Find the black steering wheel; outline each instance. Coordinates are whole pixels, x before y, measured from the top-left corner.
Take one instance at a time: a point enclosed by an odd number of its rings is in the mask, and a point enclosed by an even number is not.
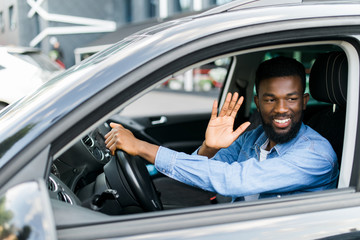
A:
[[[163,209],[162,203],[154,186],[149,173],[146,167],[143,159],[137,156],[132,156],[120,150],[117,150],[115,156],[104,166],[104,171],[109,185],[119,193],[118,201],[122,207],[138,205],[145,211],[157,211]]]

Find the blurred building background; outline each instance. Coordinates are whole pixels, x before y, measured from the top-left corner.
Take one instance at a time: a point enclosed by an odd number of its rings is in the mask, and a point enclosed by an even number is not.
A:
[[[7,45],[33,47],[40,48],[45,54],[60,58],[67,68],[86,57],[94,53],[132,33],[157,23],[189,14],[206,10],[215,6],[229,2],[232,0],[100,0],[0,0],[0,45]]]

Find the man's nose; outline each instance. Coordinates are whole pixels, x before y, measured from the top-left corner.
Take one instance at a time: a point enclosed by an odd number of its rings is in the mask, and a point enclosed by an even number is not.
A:
[[[284,100],[278,100],[276,103],[275,108],[275,112],[280,113],[286,113],[288,111],[288,107],[286,101]]]

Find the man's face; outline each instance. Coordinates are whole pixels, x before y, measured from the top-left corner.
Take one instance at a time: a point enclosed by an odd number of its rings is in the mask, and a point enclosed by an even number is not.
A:
[[[270,140],[270,148],[279,143],[287,142],[296,136],[300,128],[302,120],[303,112],[309,99],[309,94],[303,94],[303,90],[302,88],[300,76],[286,76],[284,77],[276,77],[262,80],[258,88],[259,91],[257,96],[255,96],[255,102],[261,117],[265,132]]]

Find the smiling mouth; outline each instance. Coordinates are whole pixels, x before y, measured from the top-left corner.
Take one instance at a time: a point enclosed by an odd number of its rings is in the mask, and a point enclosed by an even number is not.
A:
[[[274,125],[275,128],[280,129],[285,129],[289,127],[291,123],[291,118],[286,118],[284,119],[273,119]]]
[[[290,118],[286,119],[274,119],[275,122],[280,124],[284,124],[290,121]]]

